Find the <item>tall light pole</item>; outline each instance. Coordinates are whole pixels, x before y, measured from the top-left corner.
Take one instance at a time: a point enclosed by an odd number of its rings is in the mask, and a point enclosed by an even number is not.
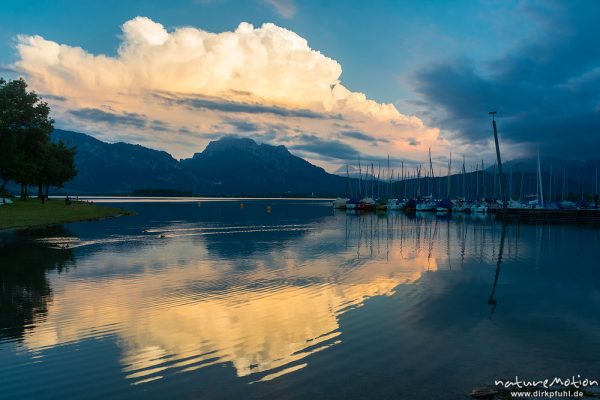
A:
[[[498,168],[499,172],[499,176],[500,198],[502,202],[502,207],[506,209],[507,205],[504,196],[504,183],[502,167],[498,137],[497,128],[495,119],[496,111],[490,111],[489,114],[492,115],[492,121],[494,136]]]

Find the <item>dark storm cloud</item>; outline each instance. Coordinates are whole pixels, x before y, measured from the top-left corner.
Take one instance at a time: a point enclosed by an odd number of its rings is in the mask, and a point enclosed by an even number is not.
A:
[[[178,105],[186,107],[190,109],[200,109],[213,110],[228,113],[270,114],[286,117],[296,117],[312,119],[341,119],[341,115],[319,113],[304,109],[289,109],[281,107],[251,103],[235,102],[218,98],[197,96],[195,97],[181,97],[167,94],[157,93],[153,95],[170,105]]]
[[[243,137],[248,137],[262,143],[271,143],[278,139],[284,140],[286,137],[285,133],[291,130],[291,129],[287,124],[275,123],[252,122],[251,120],[225,117],[219,123],[211,127],[220,135],[224,136],[229,135]]]
[[[177,131],[178,134],[191,137],[198,137],[199,134],[196,132],[186,127],[180,127]]]
[[[245,132],[251,132],[260,130],[260,126],[257,124],[249,121],[241,120],[229,120],[225,122],[226,124],[230,125],[238,131]]]
[[[260,133],[256,133],[249,135],[249,137],[260,143],[267,143],[269,144],[276,140],[278,136],[276,131],[267,131]]]
[[[412,146],[417,146],[421,143],[415,139],[417,138],[411,137],[407,139],[409,145]]]
[[[171,130],[169,124],[159,120],[153,120],[150,125],[150,128],[156,131],[159,131],[166,132]]]
[[[40,96],[43,100],[52,100],[61,102],[65,102],[67,100],[66,97],[49,94],[45,93],[41,93]]]
[[[118,124],[142,128],[146,127],[146,118],[143,114],[124,112],[126,113],[117,113],[103,110],[96,108],[81,108],[83,109],[71,110],[67,112],[77,118],[95,122],[102,122],[112,124]]]
[[[399,168],[403,161],[405,166],[418,165],[419,161],[406,158],[398,159],[393,157],[389,158],[376,155],[361,153],[358,150],[347,144],[337,140],[324,139],[313,134],[308,134],[304,133],[294,137],[293,141],[295,144],[287,146],[289,150],[302,157],[327,161],[343,161],[347,163],[358,165],[360,159],[364,167],[373,165],[378,171],[381,167],[382,174],[386,176],[390,172],[385,170],[389,161],[390,168]]]
[[[374,143],[379,142],[390,142],[386,139],[373,137],[363,132],[354,130],[346,130],[344,131],[340,131],[338,134],[343,137],[350,138],[363,141]]]
[[[319,156],[323,159],[334,160],[344,160],[357,159],[360,154],[356,149],[349,145],[340,141],[323,139],[315,135],[305,134],[301,134],[297,139],[300,143],[289,146],[289,150],[297,150],[314,154]]]
[[[200,137],[211,140],[217,140],[225,136],[232,136],[237,137],[237,135],[229,134],[221,132],[215,132],[213,133],[205,133],[197,134],[198,137]]]
[[[498,111],[499,132],[502,139],[532,147],[538,146],[547,156],[558,155],[584,158],[597,155],[600,147],[600,33],[600,4],[593,2],[575,2],[543,3],[531,3],[522,9],[543,32],[537,39],[523,44],[487,64],[486,68],[479,69],[467,59],[448,61],[420,71],[416,75],[416,89],[435,111],[429,115],[421,114],[423,118],[447,131],[447,135],[475,145],[490,140],[492,136],[488,111]]]

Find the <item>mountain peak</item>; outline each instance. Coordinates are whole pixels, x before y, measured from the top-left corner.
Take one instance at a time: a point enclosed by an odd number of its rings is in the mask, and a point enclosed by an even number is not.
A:
[[[130,193],[137,189],[151,188],[187,191],[204,195],[229,195],[286,194],[305,195],[313,192],[332,195],[343,191],[346,183],[345,179],[328,173],[322,169],[292,154],[282,145],[259,144],[253,139],[234,136],[225,136],[208,144],[203,152],[197,153],[191,158],[177,161],[165,152],[125,143],[106,143],[84,134],[57,130],[51,135],[54,141],[61,139],[77,147],[76,164],[80,174],[72,181],[67,183],[65,191],[82,193]]]
[[[205,154],[209,154],[212,152],[216,152],[236,150],[241,150],[254,149],[258,147],[258,145],[253,139],[249,138],[244,138],[236,136],[231,135],[227,136],[224,136],[217,140],[209,142],[203,153]]]

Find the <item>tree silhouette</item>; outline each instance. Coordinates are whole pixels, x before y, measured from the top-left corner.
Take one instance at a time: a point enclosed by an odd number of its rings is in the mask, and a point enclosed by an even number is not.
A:
[[[29,185],[38,185],[38,195],[42,197],[42,186],[46,184],[46,194],[50,185],[62,187],[65,182],[73,178],[77,172],[74,165],[75,148],[69,148],[61,142],[55,144],[50,141],[50,134],[53,130],[53,121],[50,117],[50,107],[33,91],[28,91],[26,82],[22,78],[8,82],[0,77],[0,177],[2,181],[2,192],[5,192],[7,182],[11,180],[21,185],[21,198],[26,199]]]

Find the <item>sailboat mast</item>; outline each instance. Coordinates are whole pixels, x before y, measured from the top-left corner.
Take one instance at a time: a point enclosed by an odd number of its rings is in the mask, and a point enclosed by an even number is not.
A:
[[[390,185],[388,184],[392,181],[393,177],[393,172],[392,170],[392,174],[388,181],[387,192],[387,197],[390,198],[391,194],[390,189]],[[387,164],[387,173],[389,177],[390,175],[390,162],[389,155],[388,153]]]
[[[595,193],[596,191],[596,197],[598,194],[598,164],[596,164],[596,188]]]
[[[594,202],[596,206],[595,206],[597,211],[598,207],[598,164],[596,164],[596,190],[594,194],[595,194],[594,198]]]
[[[551,165],[550,171],[550,175],[549,192],[549,196],[548,201],[551,202],[552,200],[552,188],[553,170],[553,166]]]
[[[462,168],[463,176],[463,190],[462,192],[463,196],[463,200],[466,200],[466,179],[465,160],[465,156],[463,153],[463,164]]]
[[[499,175],[499,179],[500,195],[503,208],[506,208],[507,205],[504,196],[504,190],[503,175],[501,158],[499,144],[496,121],[495,120],[496,111],[492,111],[489,113],[493,118],[492,123],[494,135],[495,145],[497,158],[497,162]]]
[[[371,167],[372,174],[371,183],[371,198],[374,198],[374,166],[372,162]]]
[[[349,169],[347,164],[346,166],[346,182],[345,195],[346,199],[348,197],[349,187]]]
[[[429,149],[429,155],[430,173],[430,180],[434,179],[434,173],[432,165],[431,150],[430,146]],[[433,189],[433,188],[429,188],[431,192]],[[432,195],[432,193],[429,194]],[[432,183],[433,185],[433,182]]]
[[[436,197],[441,196],[442,189],[441,186],[441,182],[442,182],[441,178],[442,174],[442,170],[440,167],[439,172],[438,187],[438,191],[436,195]]]
[[[566,166],[563,171],[563,180],[562,197],[562,201],[565,201],[566,189]]]
[[[379,162],[378,167],[377,185],[377,197],[379,198],[381,195],[381,182],[380,178],[381,170],[381,166]]]
[[[359,171],[359,176],[357,192],[358,197],[361,198],[362,190],[362,175],[360,159],[359,157],[358,161]]]
[[[496,169],[496,164],[494,164],[493,172],[493,176],[492,197],[494,199],[498,198],[496,196],[496,176],[497,178]]]
[[[484,167],[484,163],[483,159],[481,164],[482,180],[482,199],[485,200],[487,196],[486,189],[486,175]]]
[[[406,180],[404,174],[404,169],[403,160],[401,163],[402,177],[402,178],[404,185],[404,198],[406,198]]]
[[[478,164],[477,164],[475,173],[476,177],[476,199],[479,200],[479,173]]]
[[[540,204],[542,208],[544,207],[543,190],[542,174],[541,169],[540,159],[539,154],[539,149],[538,152],[538,171],[539,191],[539,195],[538,199],[541,200]]]
[[[521,170],[521,178],[519,192],[519,201],[521,201],[522,197],[523,188],[524,180],[524,170]]]
[[[512,200],[513,192],[513,187],[512,168],[512,162],[509,167],[509,200]]]
[[[416,186],[417,192],[417,198],[420,198],[421,196],[421,185],[420,180],[421,170],[421,166],[420,164],[417,168],[417,188]]]
[[[450,154],[448,168],[448,185],[447,196],[449,199],[451,195],[450,190],[451,192],[451,171],[452,155],[450,151]]]

